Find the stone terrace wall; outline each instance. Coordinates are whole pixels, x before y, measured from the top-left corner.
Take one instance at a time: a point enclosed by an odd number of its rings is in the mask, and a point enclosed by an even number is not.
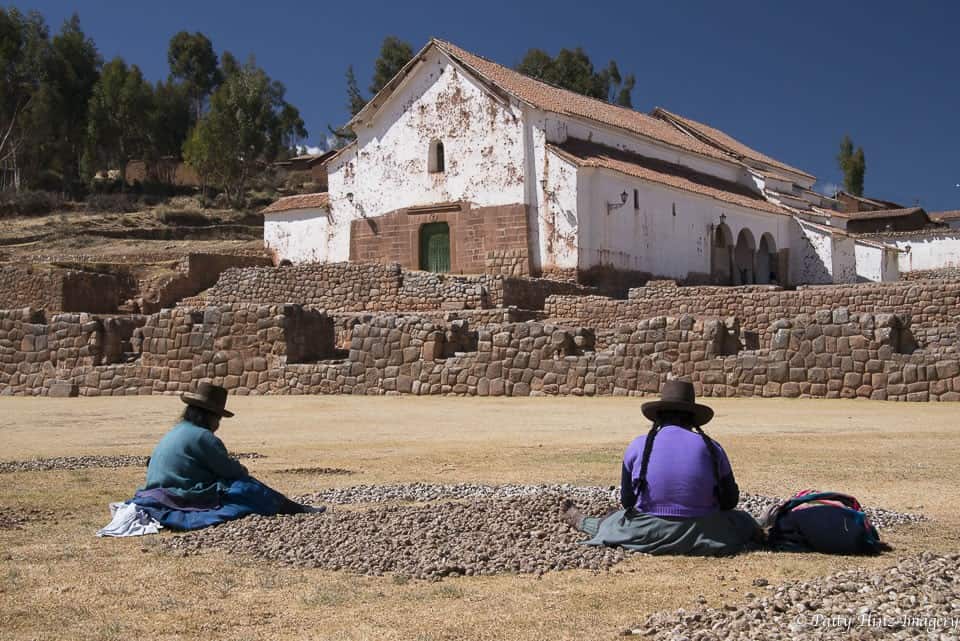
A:
[[[774,286],[723,287],[645,287],[630,289],[628,301],[598,297],[551,296],[546,300],[545,310],[549,318],[601,328],[614,328],[620,323],[666,315],[694,314],[701,317],[737,317],[745,331],[756,334],[757,345],[766,345],[770,339],[769,329],[773,320],[813,313],[819,309],[844,307],[855,313],[894,313],[910,317],[909,323],[920,345],[939,346],[945,326],[955,335],[960,309],[960,281],[932,280],[920,282],[875,284],[809,286],[791,290],[783,290]],[[928,340],[927,333],[936,338]]]
[[[76,386],[82,395],[146,394],[194,390],[198,380],[211,379],[233,390],[267,392],[268,369],[276,373],[287,363],[328,358],[333,354],[333,321],[325,314],[295,306],[226,306],[201,310],[169,309],[131,323],[129,317],[99,319],[87,314],[60,314],[44,324],[42,315],[30,309],[0,312],[0,393],[43,396],[58,381]],[[116,334],[125,332],[131,352],[116,349]],[[140,357],[134,362],[123,362],[129,355]]]
[[[116,275],[57,268],[45,265],[39,266],[10,264],[0,266],[0,309],[11,309],[23,307],[41,308],[56,311],[70,311],[100,313],[111,313],[116,311],[124,290],[124,285]]]
[[[178,260],[177,269],[178,274],[166,278],[161,282],[141,282],[138,305],[143,313],[155,313],[161,309],[173,306],[182,299],[193,296],[214,285],[222,273],[228,269],[271,265],[272,261],[268,258],[260,256],[244,256],[228,254],[190,254]]]
[[[271,304],[296,303],[338,312],[424,311],[486,309],[505,306],[514,306],[524,309],[542,309],[546,298],[553,294],[583,294],[596,293],[596,289],[545,279],[504,277],[497,275],[464,276],[402,270],[398,264],[349,263],[314,263],[287,267],[226,270],[215,285],[198,297],[182,301],[184,306],[203,304],[217,305],[230,303]]]
[[[83,395],[173,393],[192,389],[205,378],[241,394],[451,394],[484,396],[571,395],[655,395],[669,377],[688,377],[702,396],[862,398],[915,401],[960,401],[960,354],[954,349],[899,353],[910,348],[905,319],[895,315],[852,314],[842,307],[771,324],[771,349],[743,350],[736,343],[737,323],[685,316],[653,318],[620,325],[599,351],[593,330],[541,322],[505,323],[473,328],[464,319],[443,323],[416,315],[380,315],[353,327],[347,358],[321,360],[336,355],[332,346],[332,318],[298,306],[223,305],[202,310],[176,309],[150,316],[133,334],[134,349],[142,354],[137,362],[100,365],[92,337],[96,334],[95,319],[82,315],[62,315],[44,326],[30,310],[0,313],[0,393],[24,395],[46,394],[56,382],[70,384]],[[318,361],[293,364],[294,356]]]

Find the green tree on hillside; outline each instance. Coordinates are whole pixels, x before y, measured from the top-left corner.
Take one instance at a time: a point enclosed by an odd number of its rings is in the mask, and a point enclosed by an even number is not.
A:
[[[94,42],[81,29],[79,18],[75,13],[69,20],[65,21],[60,31],[51,41],[52,55],[46,82],[51,100],[50,111],[45,117],[53,128],[49,158],[50,168],[60,173],[64,191],[76,194],[80,186],[80,165],[87,133],[88,106],[99,78],[102,60]]]
[[[150,140],[150,114],[153,103],[153,88],[143,77],[142,73],[136,65],[129,65],[120,57],[113,59],[103,67],[100,78],[95,87],[89,105],[86,147],[83,163],[85,177],[89,178],[99,169],[115,169],[124,170],[128,161],[146,155]]]
[[[244,65],[233,70],[211,96],[209,109],[194,129],[184,145],[184,157],[197,171],[205,183],[221,186],[232,204],[242,206],[248,181],[266,163],[272,162],[291,140],[307,137],[307,133],[297,110],[285,100],[285,88],[281,83],[274,81],[251,59]]]
[[[845,135],[841,142],[839,153],[837,157],[838,164],[844,176],[844,190],[853,195],[862,196],[864,192],[865,166],[865,158],[862,146],[855,149],[850,135]]]
[[[25,15],[14,8],[7,10],[0,8],[0,166],[3,170],[0,176],[4,187],[15,187],[19,189],[24,155],[35,151],[39,148],[38,133],[32,125],[32,110],[36,109],[38,103],[35,99],[46,76],[50,57],[49,31],[40,13],[34,12]]]
[[[195,121],[199,121],[202,114],[203,105],[213,90],[222,80],[221,71],[218,66],[218,59],[211,42],[204,34],[198,32],[191,34],[182,30],[171,38],[168,49],[168,60],[171,76],[184,83],[193,101]]]

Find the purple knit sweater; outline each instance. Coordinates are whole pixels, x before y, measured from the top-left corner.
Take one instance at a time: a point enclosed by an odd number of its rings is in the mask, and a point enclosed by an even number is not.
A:
[[[624,508],[634,507],[639,511],[657,516],[690,518],[704,516],[720,510],[720,504],[713,490],[717,483],[709,452],[700,435],[682,427],[668,425],[661,428],[654,440],[647,471],[647,486],[641,497],[637,495],[639,478],[646,435],[635,438],[626,449],[623,464],[621,496]],[[732,482],[732,470],[726,454],[720,445],[715,443],[719,462],[719,475],[721,479],[730,475]]]

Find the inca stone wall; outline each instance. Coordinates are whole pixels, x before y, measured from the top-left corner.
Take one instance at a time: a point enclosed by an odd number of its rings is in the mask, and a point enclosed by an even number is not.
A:
[[[753,348],[770,341],[770,326],[774,320],[812,313],[822,309],[843,308],[858,314],[893,313],[909,317],[911,329],[919,346],[937,347],[952,343],[956,337],[960,296],[960,281],[931,280],[922,282],[875,284],[808,286],[792,290],[783,290],[774,286],[719,287],[643,287],[630,289],[627,301],[594,296],[588,297],[557,295],[547,298],[545,310],[549,318],[601,328],[613,328],[624,322],[664,315],[694,314],[700,317],[738,317],[745,331],[757,335],[747,338]]]
[[[57,315],[47,325],[31,310],[0,313],[0,393],[23,395],[47,394],[64,384],[84,395],[174,393],[193,389],[204,378],[223,385],[236,394],[444,394],[490,396],[564,395],[655,395],[669,377],[689,378],[702,396],[864,398],[909,401],[960,401],[960,356],[954,348],[918,350],[913,347],[908,318],[892,314],[856,314],[843,307],[774,321],[765,333],[772,339],[760,349],[744,350],[737,320],[663,316],[627,323],[599,335],[590,329],[535,321],[471,326],[468,320],[439,321],[416,315],[376,315],[352,327],[347,353],[335,351],[333,319],[322,312],[296,306],[235,305],[166,311],[144,318],[141,326],[134,328],[130,342],[136,361],[104,364],[102,340],[95,337],[107,321],[84,315]]]
[[[96,313],[108,313],[115,312],[122,296],[123,284],[116,275],[63,269],[47,265],[29,265],[8,264],[0,266],[0,309],[12,309],[24,307],[32,307],[60,311],[84,311]]]
[[[554,294],[578,294],[597,293],[595,289],[570,283],[534,278],[515,278],[498,275],[463,276],[404,270],[397,264],[363,263],[311,263],[287,267],[235,269],[225,271],[215,285],[198,297],[184,300],[183,305],[218,305],[231,303],[270,304],[299,303],[335,312],[397,312],[451,310],[474,310],[513,306],[523,309],[542,309],[548,296]]]

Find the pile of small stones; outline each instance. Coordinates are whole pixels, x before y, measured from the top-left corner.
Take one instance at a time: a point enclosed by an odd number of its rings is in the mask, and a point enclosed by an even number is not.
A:
[[[436,485],[418,483],[399,485],[367,485],[330,489],[296,498],[303,503],[342,506],[363,506],[367,508],[329,509],[326,513],[273,517],[254,516],[165,540],[164,545],[185,556],[213,548],[297,566],[349,571],[372,575],[388,573],[422,579],[438,579],[445,576],[527,573],[536,574],[565,569],[606,569],[625,558],[623,550],[580,545],[585,536],[559,519],[559,504],[564,497],[575,501],[584,514],[601,515],[617,507],[618,489],[613,487],[586,487],[567,485],[494,485],[464,484]],[[743,494],[739,507],[759,517],[779,499]],[[874,509],[872,516],[886,526],[917,520],[917,516]]]
[[[71,456],[33,459],[20,461],[0,461],[0,473],[61,470],[77,470],[93,468],[145,467],[148,461],[148,456],[130,455],[98,456],[88,455],[75,457]],[[253,452],[245,453],[230,453],[231,457],[238,459],[257,459],[264,458],[264,455]]]
[[[960,554],[925,553],[905,558],[896,565],[878,572],[861,569],[837,573],[805,582],[794,581],[772,586],[761,579],[754,582],[760,594],[748,593],[746,603],[728,604],[718,609],[709,608],[653,614],[640,628],[623,631],[625,635],[642,635],[661,641],[739,639],[903,639],[908,638],[957,639],[960,632]]]
[[[542,574],[548,571],[579,568],[596,570],[607,569],[624,558],[623,550],[579,545],[585,537],[557,518],[561,494],[547,493],[538,495],[479,499],[410,506],[388,505],[360,511],[332,510],[325,513],[275,517],[253,516],[164,541],[166,545],[187,555],[210,547],[297,566],[350,571],[371,576],[387,573],[419,579],[437,579],[448,576],[518,573]],[[602,513],[611,506],[608,500],[581,504],[590,512]]]
[[[299,497],[300,502],[312,504],[349,504],[407,502],[428,502],[446,500],[498,499],[535,496],[546,493],[558,493],[579,503],[603,502],[616,506],[619,502],[619,488],[615,486],[578,486],[567,484],[522,485],[518,484],[490,485],[461,483],[457,484],[437,484],[413,483],[390,485],[360,485],[342,488],[333,488]],[[926,520],[922,515],[897,512],[878,508],[866,507],[865,512],[873,524],[880,529]],[[771,508],[779,504],[783,499],[741,492],[738,508],[748,512],[759,520]]]

